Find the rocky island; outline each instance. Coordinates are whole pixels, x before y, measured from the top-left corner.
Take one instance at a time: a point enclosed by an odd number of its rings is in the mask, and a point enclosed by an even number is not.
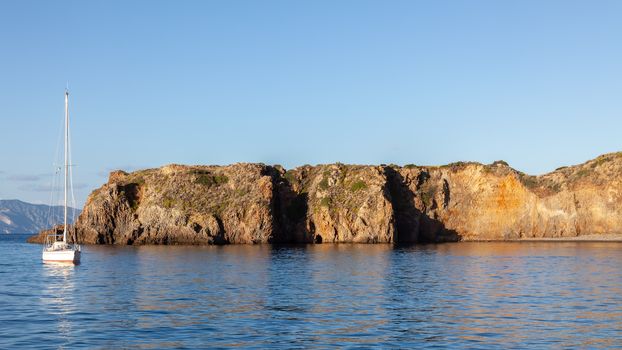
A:
[[[243,163],[226,166],[197,166],[173,165],[133,172],[115,171],[110,174],[108,182],[91,193],[75,225],[69,229],[73,241],[89,244],[240,244],[263,243],[394,243],[439,242],[466,240],[509,240],[539,238],[573,238],[584,235],[622,234],[622,153],[611,153],[575,166],[563,167],[545,175],[531,176],[513,169],[501,160],[487,165],[471,162],[460,162],[442,166],[351,165],[339,164],[304,166],[289,170],[276,166]],[[31,238],[30,242],[42,242],[43,232]]]

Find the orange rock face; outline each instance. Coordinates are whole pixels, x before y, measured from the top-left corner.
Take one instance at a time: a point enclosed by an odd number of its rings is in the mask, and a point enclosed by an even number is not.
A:
[[[622,233],[622,203],[620,195],[622,188],[622,156],[618,154],[609,154],[577,166],[563,168],[541,176],[529,176],[514,170],[503,164],[486,165],[468,163],[439,167],[424,167],[413,169],[397,169],[406,179],[417,175],[424,179],[419,183],[409,182],[409,188],[414,195],[413,204],[424,216],[437,221],[444,229],[454,233],[462,240],[498,240],[549,237],[573,237],[584,234]],[[426,231],[427,239],[438,240],[438,234]],[[425,198],[431,198],[427,203]]]

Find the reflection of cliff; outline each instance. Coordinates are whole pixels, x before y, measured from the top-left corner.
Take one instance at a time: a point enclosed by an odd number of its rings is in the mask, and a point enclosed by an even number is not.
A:
[[[300,167],[287,172],[279,166],[268,166],[261,164],[236,164],[228,166],[188,166],[174,165],[128,173],[120,171],[111,173],[109,181],[90,195],[73,231],[80,242],[100,244],[195,244],[355,242],[359,243],[424,242],[489,239],[514,239],[538,237],[569,237],[587,234],[622,233],[622,154],[608,154],[576,166],[561,168],[551,173],[539,176],[530,176],[517,171],[501,161],[488,165],[473,163],[458,163],[437,167],[415,166],[366,166],[337,164]]]

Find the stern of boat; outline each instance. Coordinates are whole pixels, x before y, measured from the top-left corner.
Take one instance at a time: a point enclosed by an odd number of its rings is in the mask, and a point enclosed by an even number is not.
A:
[[[43,262],[59,262],[79,264],[81,255],[81,249],[80,245],[67,243],[62,240],[63,236],[62,234],[49,234],[46,238],[42,254],[42,258]]]

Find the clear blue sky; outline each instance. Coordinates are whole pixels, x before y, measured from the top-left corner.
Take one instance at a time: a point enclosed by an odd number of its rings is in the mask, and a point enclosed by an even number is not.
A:
[[[237,162],[260,162],[290,166],[334,162],[354,163],[441,164],[465,159],[487,163],[502,158],[518,169],[536,175],[622,148],[622,1],[440,1],[227,1],[0,1],[0,180],[0,197],[46,203],[50,194],[44,189],[50,172],[63,111],[63,91],[68,80],[72,99],[74,162],[79,205],[90,191],[106,181],[105,173],[114,168],[134,169],[174,163],[193,164],[225,164]]]

